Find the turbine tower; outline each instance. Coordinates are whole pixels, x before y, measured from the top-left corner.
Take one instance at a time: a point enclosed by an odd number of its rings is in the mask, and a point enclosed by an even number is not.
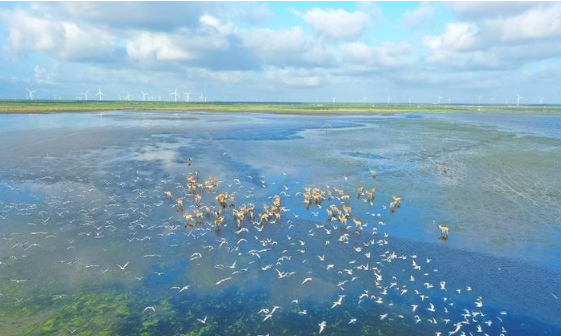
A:
[[[190,96],[192,92],[190,91],[188,92],[186,92],[185,95],[185,100],[186,102],[190,102]]]
[[[515,95],[517,96],[517,107],[519,107],[520,103],[520,99],[522,98],[524,98],[519,95],[519,94]]]
[[[130,92],[127,91],[127,96],[126,94],[125,98],[127,101],[131,101],[132,97],[130,93]]]
[[[36,91],[37,90],[32,90],[28,88],[25,89],[28,91],[28,99],[30,100],[34,100],[35,98],[34,94]]]
[[[94,95],[99,97],[99,101],[103,100],[101,99],[106,95],[102,92],[101,87],[98,87],[98,92]]]
[[[478,97],[478,105],[481,105],[481,99],[485,96],[481,95],[476,96]]]
[[[86,101],[88,101],[88,97],[89,91],[86,91],[82,93],[84,96]]]
[[[441,100],[443,97],[439,95],[438,96],[437,95],[438,99],[437,105],[440,105]]]
[[[147,98],[148,93],[144,92],[145,91],[141,91],[142,96],[142,100],[145,101],[146,101],[146,96]]]
[[[175,91],[171,92],[170,95],[174,96],[174,102],[177,102],[177,100],[179,96],[178,92],[177,94],[178,89],[176,86]]]

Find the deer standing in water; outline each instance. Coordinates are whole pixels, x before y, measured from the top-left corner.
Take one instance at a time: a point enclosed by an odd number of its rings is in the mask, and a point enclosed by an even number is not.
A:
[[[439,224],[438,226],[441,231],[441,239],[446,240],[448,238],[449,232],[449,227],[445,226]]]

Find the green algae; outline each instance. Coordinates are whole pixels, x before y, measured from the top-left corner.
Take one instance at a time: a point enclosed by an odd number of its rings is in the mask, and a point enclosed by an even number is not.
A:
[[[130,295],[111,291],[106,292],[85,294],[74,298],[68,303],[57,309],[52,316],[45,321],[30,326],[24,333],[24,335],[59,335],[62,333],[66,333],[70,330],[76,330],[73,335],[119,335],[119,325],[121,320],[126,318],[130,315],[129,307]]]

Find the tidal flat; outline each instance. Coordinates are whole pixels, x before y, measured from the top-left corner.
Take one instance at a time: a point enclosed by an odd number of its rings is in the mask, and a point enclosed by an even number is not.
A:
[[[465,113],[461,111],[421,111],[384,115],[290,115],[258,113],[124,111],[34,114],[0,114],[0,335],[269,335],[418,335],[486,333],[490,335],[561,335],[561,142],[561,117],[548,113]],[[282,205],[279,219],[246,219],[237,227],[232,210],[253,205],[258,213],[278,195]],[[216,188],[202,191],[197,202],[186,181],[190,173],[200,184],[216,176]],[[326,209],[349,207],[348,223],[329,219]],[[319,204],[304,205],[306,188],[318,188],[323,198]],[[207,206],[211,209],[198,224],[184,218]],[[235,199],[222,210],[215,198],[223,192]],[[438,224],[449,227],[449,237],[443,242]],[[358,189],[376,190],[372,202]],[[389,207],[394,196],[402,199],[398,209]],[[218,209],[224,220],[220,227],[215,225]]]

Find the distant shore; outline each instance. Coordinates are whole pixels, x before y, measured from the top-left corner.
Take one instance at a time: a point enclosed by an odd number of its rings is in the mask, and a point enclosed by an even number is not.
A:
[[[389,114],[412,113],[475,113],[540,114],[550,114],[561,115],[561,106],[557,105],[542,106],[534,105],[513,106],[501,105],[453,105],[417,104],[386,104],[315,103],[222,103],[218,102],[200,103],[174,102],[111,101],[43,101],[39,100],[33,101],[10,101],[0,101],[0,114],[45,113],[69,113],[92,112],[124,111],[137,112],[215,112],[226,113],[231,112],[289,114],[316,115],[343,114]]]

